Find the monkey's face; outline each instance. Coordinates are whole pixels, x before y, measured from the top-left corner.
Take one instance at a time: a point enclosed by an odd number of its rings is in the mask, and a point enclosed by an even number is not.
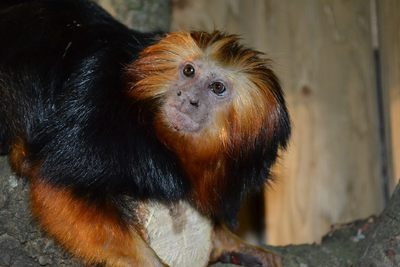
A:
[[[229,81],[227,72],[222,68],[211,62],[199,59],[197,60],[182,62],[177,69],[176,79],[169,85],[166,91],[162,109],[164,121],[173,129],[177,131],[194,133],[209,128],[211,123],[215,120],[217,114],[226,108],[227,104],[231,102],[233,92],[232,87],[232,83]]]
[[[209,159],[212,155],[223,154],[232,156],[236,153],[242,154],[246,151],[251,154],[256,148],[255,144],[259,143],[263,146],[271,142],[273,147],[280,145],[281,139],[283,145],[287,138],[289,126],[288,117],[281,90],[278,80],[268,66],[268,60],[264,59],[260,52],[246,48],[239,43],[238,37],[217,32],[210,34],[201,32],[191,33],[171,33],[156,43],[143,50],[138,59],[134,62],[129,70],[133,75],[134,84],[131,94],[135,99],[152,99],[158,103],[155,110],[154,123],[159,139],[174,151],[195,154],[198,158]],[[272,140],[277,137],[277,141]]]

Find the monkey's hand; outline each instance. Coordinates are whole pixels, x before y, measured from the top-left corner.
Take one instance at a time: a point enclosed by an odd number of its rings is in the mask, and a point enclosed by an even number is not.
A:
[[[228,263],[250,267],[282,267],[281,258],[279,255],[256,246],[249,245],[244,242],[225,227],[217,226],[219,227],[214,227],[213,238],[213,248],[210,259],[210,262],[217,262]]]

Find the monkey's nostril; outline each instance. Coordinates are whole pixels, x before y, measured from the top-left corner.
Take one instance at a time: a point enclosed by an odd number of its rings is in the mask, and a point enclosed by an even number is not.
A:
[[[182,92],[180,91],[178,91],[177,94],[177,96],[181,96]]]
[[[199,105],[199,100],[192,100],[192,99],[188,102],[190,102],[190,104],[196,107],[200,106]]]

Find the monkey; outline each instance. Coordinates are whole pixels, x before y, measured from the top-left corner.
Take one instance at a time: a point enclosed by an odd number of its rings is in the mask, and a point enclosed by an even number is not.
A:
[[[270,170],[280,151],[286,148],[291,129],[290,120],[280,83],[270,66],[270,61],[262,53],[244,46],[238,36],[216,31],[209,33],[200,31],[164,33],[135,31],[126,27],[93,2],[86,0],[19,0],[0,3],[0,152],[8,156],[13,172],[29,180],[31,212],[41,227],[64,248],[87,265],[122,266],[205,266],[216,261],[252,266],[281,266],[281,256],[243,242],[228,229],[235,227],[237,211],[246,195],[261,188],[270,177]]]

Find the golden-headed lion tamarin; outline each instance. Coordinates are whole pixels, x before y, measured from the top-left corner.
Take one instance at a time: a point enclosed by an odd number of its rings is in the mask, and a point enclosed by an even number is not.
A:
[[[216,32],[183,32],[166,34],[140,33],[129,29],[116,21],[94,3],[84,0],[19,0],[0,3],[0,146],[2,154],[9,154],[10,163],[15,172],[29,178],[32,210],[42,227],[65,248],[88,264],[104,264],[108,266],[204,266],[218,260],[251,266],[280,266],[279,257],[240,241],[222,225],[233,225],[241,201],[247,193],[261,187],[269,175],[271,165],[276,161],[278,148],[284,148],[290,133],[290,122],[279,83],[263,55],[240,44],[237,36]]]

